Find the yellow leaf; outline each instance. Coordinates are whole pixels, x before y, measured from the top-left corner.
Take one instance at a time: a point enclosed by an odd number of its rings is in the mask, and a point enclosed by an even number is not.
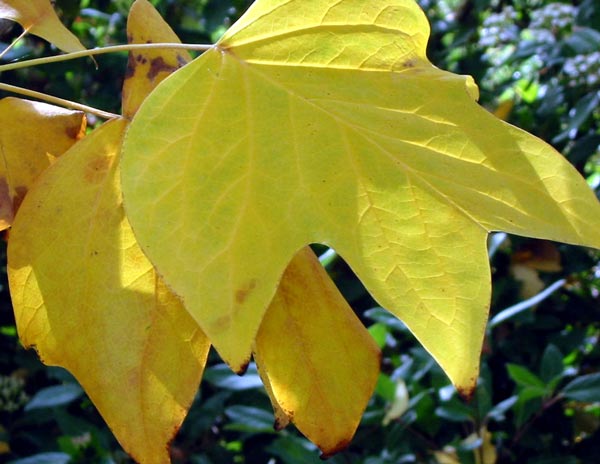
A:
[[[486,426],[482,426],[479,431],[479,435],[482,439],[481,451],[475,450],[474,452],[477,464],[495,464],[497,461],[497,453],[496,448],[492,440],[492,433],[488,430]]]
[[[60,49],[66,52],[74,52],[86,49],[77,38],[61,22],[53,8],[50,0],[0,0],[0,18],[5,18],[19,23],[25,30],[50,42]]]
[[[478,91],[470,78],[441,71],[426,60],[425,49],[430,27],[414,0],[258,0],[212,49],[162,82],[143,104],[128,131],[123,152],[122,179],[126,211],[140,244],[171,288],[185,300],[187,308],[225,360],[236,370],[247,361],[258,328],[283,272],[298,249],[315,241],[332,246],[349,264],[379,303],[396,314],[435,358],[464,396],[475,387],[490,298],[490,276],[485,237],[492,229],[600,248],[600,206],[585,182],[560,154],[542,141],[495,118],[474,101]]]
[[[437,464],[461,464],[456,451],[453,447],[447,446],[441,451],[433,451],[432,453],[435,460]]]
[[[274,421],[274,430],[280,431],[289,425],[290,421],[290,417],[282,408],[277,401],[269,378],[262,369],[262,365],[264,362],[255,351],[254,355],[256,362],[258,371],[266,391],[269,397],[274,413],[275,420]]]
[[[166,77],[180,67],[191,61],[191,57],[187,51],[163,49],[165,50],[147,50],[130,52],[124,84],[122,100],[124,117],[131,118],[149,93]],[[175,43],[180,43],[179,39],[162,18],[153,6],[146,0],[136,0],[130,9],[127,27],[128,43],[150,43],[154,42]]]
[[[536,240],[527,243],[516,251],[511,256],[513,264],[519,264],[537,270],[547,272],[559,272],[562,268],[560,262],[560,253],[555,244],[547,241]]]
[[[390,422],[399,418],[409,409],[409,393],[406,384],[401,378],[396,381],[396,385],[394,399],[384,417],[382,423],[383,426],[387,426]]]
[[[63,153],[84,135],[86,124],[83,112],[68,110],[43,103],[8,97],[0,100],[0,156],[2,161],[0,165],[0,231],[10,227],[16,212],[26,193],[35,180],[52,162],[55,158]]]
[[[256,339],[255,354],[261,376],[270,387],[272,401],[284,411],[300,431],[319,447],[325,456],[331,455],[348,445],[357,427],[378,378],[380,358],[379,348],[343,298],[310,248],[303,248],[294,258],[287,268],[274,298],[265,315]]]
[[[520,295],[525,299],[532,297],[542,291],[545,286],[544,282],[540,279],[538,271],[551,272],[558,272],[562,269],[560,263],[560,254],[555,244],[551,242],[538,240],[528,242],[511,255],[511,272],[514,278],[521,283]]]
[[[507,99],[500,102],[496,108],[493,113],[497,118],[504,120],[508,119],[514,106],[514,99]]]
[[[65,366],[78,379],[125,449],[137,460],[144,463],[169,463],[167,446],[180,426],[197,389],[209,347],[209,342],[175,296],[164,285],[136,243],[122,207],[117,163],[126,121],[118,119],[107,123],[82,140],[47,169],[27,195],[15,220],[8,245],[8,275],[19,335],[25,347],[34,346],[45,364]]]

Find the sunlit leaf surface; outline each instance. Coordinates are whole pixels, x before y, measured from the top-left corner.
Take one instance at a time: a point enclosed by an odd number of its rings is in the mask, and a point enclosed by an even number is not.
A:
[[[263,319],[256,341],[255,354],[262,378],[268,380],[273,399],[290,418],[299,430],[320,447],[326,457],[347,446],[356,429],[376,383],[379,373],[379,350],[375,342],[340,294],[314,254],[309,248],[303,248],[294,258],[286,270],[277,292]]]
[[[70,370],[80,382],[122,445],[139,463],[170,463],[168,445],[178,430],[197,391],[210,343],[175,295],[166,286],[137,244],[122,207],[118,160],[127,121],[119,119],[108,122],[78,143],[41,176],[25,200],[11,232],[8,251],[9,279],[19,334],[24,346],[34,346],[45,363],[60,365]],[[141,98],[154,88],[145,79],[133,77],[129,82],[129,92],[136,97],[124,103],[124,109],[132,116]],[[153,17],[152,9],[136,7],[129,22],[140,24],[140,17]],[[155,24],[148,38],[172,33],[166,24]],[[148,59],[143,52],[140,60]]]
[[[4,18],[12,20],[19,23],[25,30],[50,42],[60,49],[66,52],[72,52],[81,50],[85,50],[85,48],[73,33],[71,33],[61,22],[53,8],[50,0],[0,0],[0,18]]]
[[[25,346],[34,346],[45,364],[64,366],[75,375],[126,450],[143,463],[168,463],[167,445],[183,420],[197,389],[209,346],[206,338],[175,296],[166,288],[136,243],[121,204],[117,162],[126,120],[113,120],[86,137],[49,168],[26,196],[13,225],[8,248],[9,280],[19,335]]]
[[[414,0],[360,1],[356,0],[258,0],[214,48],[164,81],[142,106],[127,134],[123,156],[123,186],[126,210],[141,246],[225,359],[235,369],[246,361],[262,318],[287,264],[298,249],[313,241],[329,244],[347,261],[379,303],[399,316],[439,363],[462,393],[468,395],[474,388],[490,297],[490,275],[486,249],[486,235],[493,229],[600,248],[600,206],[583,179],[557,152],[540,140],[495,118],[475,103],[477,90],[470,78],[450,74],[432,66],[424,54],[430,27]]]

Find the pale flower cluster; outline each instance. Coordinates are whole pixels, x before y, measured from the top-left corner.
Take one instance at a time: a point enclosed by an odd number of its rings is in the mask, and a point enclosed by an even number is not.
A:
[[[5,412],[15,412],[27,403],[29,399],[28,395],[24,392],[24,382],[21,378],[10,376],[0,376],[0,411]]]

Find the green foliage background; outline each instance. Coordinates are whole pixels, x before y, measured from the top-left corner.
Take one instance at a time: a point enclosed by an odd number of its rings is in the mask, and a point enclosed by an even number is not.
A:
[[[324,258],[327,269],[384,351],[382,375],[354,440],[349,449],[329,460],[333,463],[391,464],[408,462],[515,463],[600,463],[600,253],[585,249],[496,234],[490,236],[490,256],[493,272],[492,317],[483,353],[481,376],[475,398],[467,404],[458,397],[440,369],[400,322],[378,307],[340,258]],[[551,143],[573,163],[599,195],[600,189],[600,5],[597,0],[558,3],[545,0],[419,0],[432,24],[429,58],[441,68],[474,76],[481,87],[481,104],[513,123]],[[24,351],[18,343],[4,271],[0,291],[0,462],[24,463],[125,463],[129,460],[73,377],[62,369],[44,367],[33,352]],[[270,406],[253,365],[243,378],[232,374],[213,352],[194,406],[171,448],[174,463],[320,463],[317,449],[291,428],[275,434]],[[118,113],[126,54],[99,55],[97,68],[87,59],[4,73],[1,80]],[[184,42],[213,43],[248,6],[250,0],[155,0],[151,1]],[[62,18],[88,47],[125,43],[125,23],[130,0],[57,0]],[[4,57],[5,61],[43,56],[56,52],[46,43],[31,36]],[[20,33],[19,26],[0,19],[0,50]],[[496,455],[484,453],[492,444]],[[528,278],[519,278],[524,267]],[[534,280],[538,288],[527,290]]]

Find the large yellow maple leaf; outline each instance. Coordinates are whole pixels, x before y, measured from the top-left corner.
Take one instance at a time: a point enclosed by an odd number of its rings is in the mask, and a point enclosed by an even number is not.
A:
[[[474,388],[490,297],[490,276],[485,237],[492,230],[600,247],[600,206],[583,180],[559,154],[542,141],[493,117],[476,103],[477,89],[471,78],[450,74],[434,67],[424,54],[430,26],[414,0],[258,0],[212,49],[164,81],[143,104],[126,135],[122,163],[122,183],[126,211],[140,245],[228,364],[238,371],[247,362],[260,324],[286,267],[299,248],[316,241],[336,248],[379,302],[402,319],[463,393],[469,394]]]
[[[118,154],[128,123],[123,117],[106,123],[68,151],[60,162],[45,171],[26,198],[13,229],[9,245],[9,279],[19,334],[25,346],[35,346],[44,362],[66,367],[77,377],[125,449],[141,463],[168,463],[167,445],[179,428],[194,395],[210,344],[176,296],[172,294],[139,249],[122,209]],[[356,429],[379,375],[379,349],[328,277],[309,248],[302,249],[292,261],[261,328],[254,351],[280,427],[291,421],[328,456],[348,444]],[[171,72],[190,60],[186,52],[163,50],[139,50],[131,53],[123,93],[123,116],[132,117],[148,93]],[[132,43],[179,41],[147,0],[135,0],[128,21],[128,37]],[[317,342],[331,329],[338,333],[324,351]],[[246,291],[239,291],[234,298],[244,300]],[[39,232],[48,229],[57,230],[56,235]],[[23,147],[33,146],[25,138]]]

